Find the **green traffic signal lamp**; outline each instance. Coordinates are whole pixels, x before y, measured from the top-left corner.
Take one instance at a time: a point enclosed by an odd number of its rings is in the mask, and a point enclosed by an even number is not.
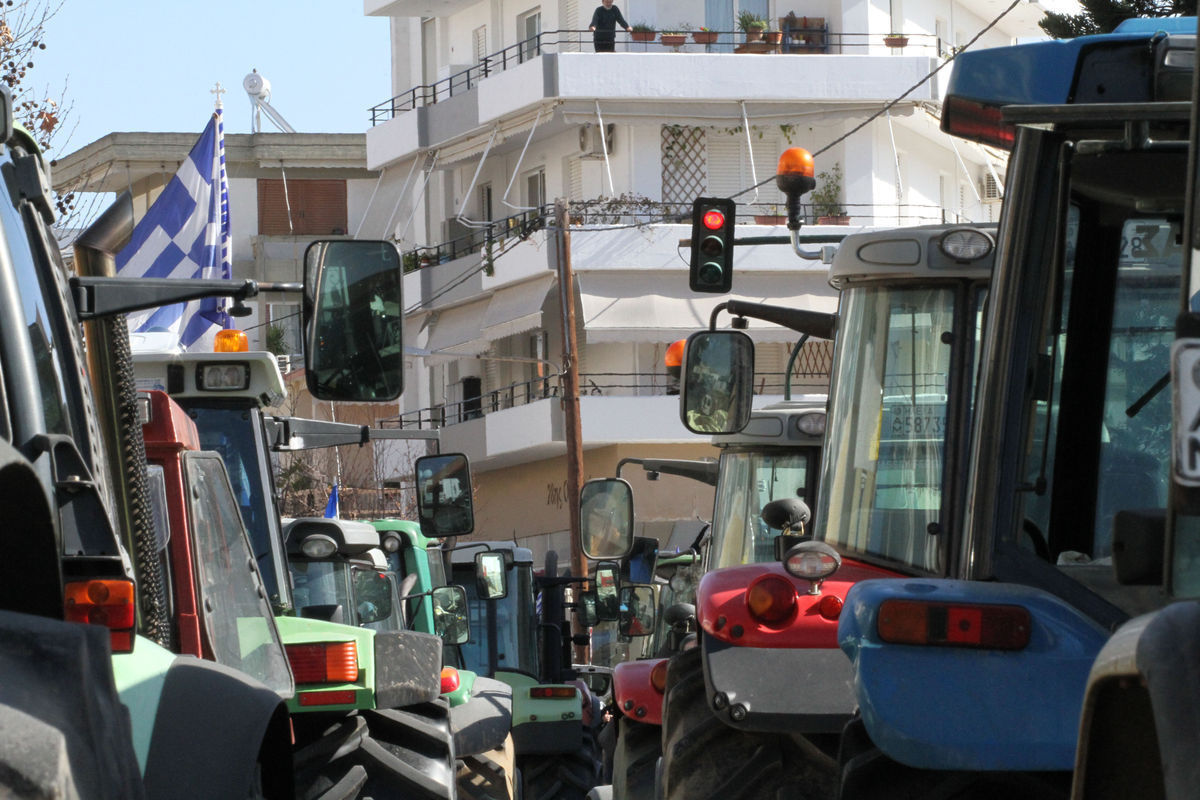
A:
[[[727,293],[731,290],[734,241],[735,202],[728,198],[702,198],[695,199],[693,207],[689,286],[692,291],[710,293]]]

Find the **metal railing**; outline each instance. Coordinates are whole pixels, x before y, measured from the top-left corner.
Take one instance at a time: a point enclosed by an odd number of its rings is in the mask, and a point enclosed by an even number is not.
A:
[[[590,52],[593,33],[585,30],[556,30],[543,32],[484,57],[476,65],[429,84],[417,85],[369,109],[372,127],[391,120],[408,111],[442,102],[472,90],[493,73],[502,72],[548,53]],[[779,41],[773,44],[765,39],[749,39],[751,35],[740,31],[684,31],[684,41],[678,45],[664,44],[660,32],[653,41],[635,41],[632,34],[618,32],[616,42],[617,52],[753,52],[784,55],[825,54],[863,54],[886,46],[883,34],[847,33],[832,33],[823,28],[794,28],[781,33]],[[905,45],[889,48],[902,54],[932,56],[949,54],[947,47],[935,34],[912,34],[904,37]],[[698,43],[695,37],[704,33],[715,34],[715,41]]]
[[[515,383],[455,402],[420,409],[380,420],[380,427],[415,429],[441,428],[483,417],[488,414],[530,404],[545,399],[556,398],[562,393],[557,375]],[[675,394],[667,376],[662,373],[588,373],[580,376],[580,397],[625,397],[634,396],[651,397]],[[793,392],[799,379],[828,381],[832,343],[821,343],[830,351],[813,360],[807,370],[794,370],[792,374]],[[756,373],[754,394],[780,395],[784,393],[786,373]]]

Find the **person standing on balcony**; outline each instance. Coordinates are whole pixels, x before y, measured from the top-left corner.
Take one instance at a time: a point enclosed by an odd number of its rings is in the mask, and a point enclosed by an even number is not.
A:
[[[614,0],[602,0],[602,5],[595,9],[589,28],[593,33],[593,39],[595,52],[613,52],[615,43],[615,28],[619,24],[621,28],[627,32],[632,32],[618,7],[614,5]]]

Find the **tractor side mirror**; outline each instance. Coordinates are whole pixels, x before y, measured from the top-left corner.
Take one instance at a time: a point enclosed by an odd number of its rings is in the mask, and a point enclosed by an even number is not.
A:
[[[469,641],[470,631],[467,609],[467,599],[465,590],[462,586],[453,585],[435,588],[431,593],[434,612],[435,631],[447,645],[461,645]]]
[[[303,316],[307,389],[318,399],[334,401],[377,402],[397,399],[404,388],[402,273],[400,254],[391,242],[358,240],[326,240],[312,242],[305,251]]]
[[[466,456],[460,453],[425,456],[417,459],[415,469],[419,520],[423,535],[432,538],[442,538],[470,534],[474,528],[471,479],[469,462]]]
[[[576,605],[575,611],[580,617],[580,622],[581,626],[587,628],[594,627],[599,620],[597,614],[598,597],[595,590],[590,590],[585,592],[580,592]]]
[[[507,576],[503,553],[498,551],[484,551],[476,554],[474,559],[475,567],[475,575],[477,595],[482,599],[489,600],[497,600],[506,597],[508,593]]]
[[[617,562],[601,562],[596,569],[595,580],[597,599],[597,616],[600,621],[617,621],[619,616],[619,591],[620,587],[619,568]]]
[[[655,625],[655,610],[656,600],[654,586],[649,584],[627,584],[621,588],[618,625],[621,635],[633,637],[642,637],[652,635]]]
[[[582,488],[580,496],[580,533],[582,551],[591,559],[619,559],[628,554],[633,544],[633,529],[634,525],[632,488],[628,482],[619,478],[602,478],[587,481]]]
[[[685,348],[684,371],[680,401],[682,423],[690,432],[703,434],[720,434],[740,431],[749,423],[752,407],[753,388],[754,344],[748,335],[738,330],[699,331],[688,338]]]

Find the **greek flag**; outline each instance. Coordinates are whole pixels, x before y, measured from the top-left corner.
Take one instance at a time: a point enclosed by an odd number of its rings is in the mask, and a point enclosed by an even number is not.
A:
[[[231,279],[230,223],[221,113],[218,109],[176,173],[133,230],[130,243],[117,254],[116,263],[118,275],[134,277],[195,279],[200,278]],[[216,329],[229,327],[225,298],[207,298],[128,314],[130,332],[168,331],[177,335],[181,348],[211,351]]]

